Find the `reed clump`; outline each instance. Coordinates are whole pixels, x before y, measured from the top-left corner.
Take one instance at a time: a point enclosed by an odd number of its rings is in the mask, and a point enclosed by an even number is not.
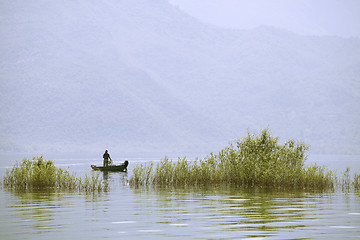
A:
[[[16,162],[12,169],[7,170],[3,180],[3,186],[7,188],[16,189],[47,189],[79,191],[91,192],[100,191],[106,191],[108,187],[104,182],[104,180],[99,177],[99,173],[94,173],[90,176],[86,174],[84,177],[76,177],[76,173],[71,173],[65,169],[56,167],[53,160],[45,160],[42,155],[39,157],[34,157],[32,160],[24,159],[20,162]]]
[[[203,159],[193,161],[189,161],[185,158],[180,158],[174,162],[166,157],[154,167],[154,163],[142,164],[134,167],[133,174],[130,178],[130,184],[134,186],[145,185],[173,185],[177,186],[192,185],[233,185],[247,187],[274,188],[289,189],[324,189],[333,188],[336,181],[335,174],[331,171],[326,170],[325,168],[317,165],[305,166],[305,162],[309,146],[299,141],[293,140],[289,140],[284,145],[279,144],[279,137],[273,137],[268,129],[264,129],[258,135],[248,133],[247,137],[241,140],[236,140],[216,154],[211,154]]]

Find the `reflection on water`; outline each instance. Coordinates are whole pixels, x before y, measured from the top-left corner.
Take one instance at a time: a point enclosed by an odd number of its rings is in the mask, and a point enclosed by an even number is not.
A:
[[[0,239],[19,239],[36,238],[36,236],[52,236],[53,234],[60,233],[67,229],[70,229],[77,221],[80,216],[91,212],[98,208],[98,203],[107,196],[105,195],[91,194],[67,193],[45,192],[4,191],[0,199],[1,215],[0,222],[1,228]]]
[[[277,239],[282,238],[286,239],[317,238],[331,233],[335,239],[339,237],[347,237],[351,238],[360,235],[360,220],[353,216],[360,212],[360,201],[357,195],[329,194],[299,193],[276,193],[241,191],[234,189],[224,189],[201,191],[181,191],[177,190],[172,191],[164,190],[155,193],[138,191],[140,198],[136,201],[138,210],[147,209],[146,213],[150,213],[151,219],[157,223],[158,228],[154,228],[149,224],[149,230],[164,231],[164,237],[167,233],[166,225],[179,228],[177,236],[188,237],[223,239],[259,237]]]
[[[0,190],[0,207],[1,211],[0,224],[0,239],[103,239],[107,238],[114,239],[158,239],[162,238],[183,239],[245,239],[249,238],[272,239],[359,239],[360,233],[360,194],[356,193],[271,192],[218,187],[210,188],[130,188],[127,183],[127,174],[121,173],[113,173],[105,174],[101,173],[111,190],[108,192],[97,194],[43,192],[19,192]]]

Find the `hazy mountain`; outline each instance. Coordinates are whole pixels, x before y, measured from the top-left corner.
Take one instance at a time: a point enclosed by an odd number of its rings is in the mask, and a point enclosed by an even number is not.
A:
[[[25,149],[69,151],[75,149],[102,151],[104,147],[120,151],[202,151],[216,148],[224,145],[233,138],[243,136],[248,128],[255,131],[267,126],[283,139],[298,138],[312,145],[315,151],[359,152],[360,134],[360,40],[331,37],[318,37],[302,36],[268,27],[244,31],[228,30],[201,23],[163,0],[151,1],[142,0],[74,1],[19,1],[0,2],[0,49],[1,111],[0,116],[1,146],[3,150],[19,151]]]

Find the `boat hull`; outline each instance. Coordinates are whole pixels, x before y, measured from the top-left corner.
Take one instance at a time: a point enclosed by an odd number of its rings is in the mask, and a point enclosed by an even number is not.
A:
[[[125,165],[123,164],[119,165],[113,165],[106,167],[101,166],[91,165],[91,167],[93,170],[106,171],[123,172],[127,172],[127,169]]]

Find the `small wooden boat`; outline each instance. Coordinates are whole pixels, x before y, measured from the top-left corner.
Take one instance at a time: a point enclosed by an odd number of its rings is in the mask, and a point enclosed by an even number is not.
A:
[[[118,165],[110,165],[106,167],[102,166],[91,165],[91,167],[93,170],[108,171],[114,171],[127,172],[128,161],[126,161],[122,164]]]

